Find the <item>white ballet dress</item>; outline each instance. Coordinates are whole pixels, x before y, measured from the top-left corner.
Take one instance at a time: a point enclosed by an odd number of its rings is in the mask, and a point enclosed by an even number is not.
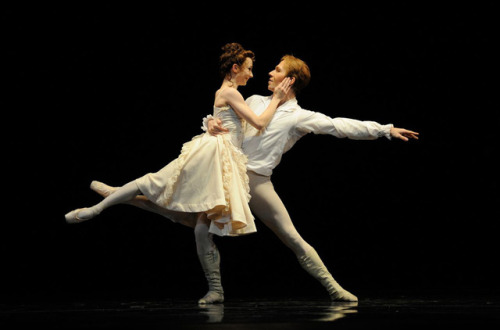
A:
[[[236,236],[256,232],[254,218],[248,205],[250,199],[249,186],[249,181],[246,170],[247,157],[241,150],[244,135],[243,122],[230,106],[214,107],[214,117],[221,119],[223,126],[229,130],[228,134],[213,136],[208,133],[197,135],[190,141],[184,144],[179,157],[171,162],[156,173],[149,173],[137,179],[136,183],[141,191],[149,200],[162,207],[174,211],[194,213],[205,212],[211,221],[209,232],[221,236]]]

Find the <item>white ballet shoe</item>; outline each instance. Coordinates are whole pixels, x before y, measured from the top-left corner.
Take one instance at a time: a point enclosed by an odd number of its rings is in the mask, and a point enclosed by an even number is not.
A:
[[[84,217],[79,216],[79,213],[85,210],[91,210],[88,208],[81,208],[72,211],[66,214],[65,217],[66,222],[70,224],[74,224],[89,220],[96,216],[99,213],[94,210],[92,210],[90,216]]]
[[[90,189],[96,192],[100,195],[104,197],[107,197],[113,193],[117,190],[117,188],[107,185],[101,182],[93,180],[90,185]]]
[[[353,302],[357,302],[358,300],[358,298],[357,297],[346,290],[342,289],[330,294],[330,297],[332,301],[338,301]]]
[[[209,291],[203,298],[199,299],[198,304],[202,305],[207,304],[212,304],[223,303],[224,301],[224,297],[223,293],[216,291]]]

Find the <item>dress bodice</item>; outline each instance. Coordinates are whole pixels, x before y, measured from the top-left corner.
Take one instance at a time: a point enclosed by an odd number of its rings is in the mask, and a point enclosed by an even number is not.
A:
[[[228,129],[230,138],[232,143],[237,147],[241,147],[244,138],[243,121],[230,106],[218,107],[214,106],[214,112],[213,117],[221,119],[223,127]]]

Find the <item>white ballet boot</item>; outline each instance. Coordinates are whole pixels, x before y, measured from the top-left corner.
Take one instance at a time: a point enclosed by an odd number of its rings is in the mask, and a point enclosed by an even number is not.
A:
[[[302,267],[311,275],[319,281],[327,290],[330,296],[333,301],[350,301],[354,302],[359,300],[357,297],[341,287],[335,280],[325,266],[317,253],[313,247],[307,253],[302,256],[298,257],[299,262]]]
[[[224,303],[224,294],[221,282],[220,265],[220,255],[216,247],[214,250],[205,254],[201,255],[199,253],[199,259],[208,282],[209,290],[205,296],[198,301],[199,304],[207,304]]]

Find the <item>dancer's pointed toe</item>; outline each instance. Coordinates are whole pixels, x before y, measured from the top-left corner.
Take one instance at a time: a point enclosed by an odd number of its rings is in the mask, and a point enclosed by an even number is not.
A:
[[[93,208],[80,208],[75,210],[74,210],[66,214],[65,215],[65,219],[67,223],[72,224],[81,223],[81,222],[89,220],[96,216],[99,213]]]
[[[65,219],[67,223],[72,224],[81,223],[79,222],[85,221],[80,218],[79,218],[78,214],[82,209],[80,208],[67,213],[66,215],[65,213]]]

